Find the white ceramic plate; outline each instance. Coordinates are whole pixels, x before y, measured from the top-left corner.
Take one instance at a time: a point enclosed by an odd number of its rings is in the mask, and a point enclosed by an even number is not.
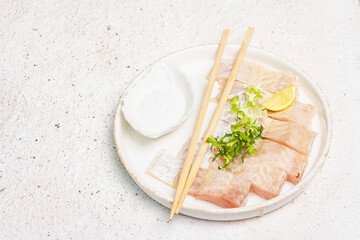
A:
[[[186,121],[174,131],[157,139],[151,139],[143,136],[130,127],[124,118],[121,109],[121,99],[117,107],[114,122],[114,138],[118,153],[123,164],[136,183],[151,197],[166,207],[170,208],[176,190],[146,174],[146,170],[156,154],[161,148],[165,148],[176,154],[180,149],[185,140],[191,137],[207,82],[206,77],[213,65],[218,45],[208,45],[199,47],[191,48],[175,52],[160,59],[155,63],[163,63],[177,66],[187,77],[192,85],[195,96],[195,103],[194,110]],[[302,192],[322,166],[326,158],[330,145],[332,126],[331,113],[326,99],[317,84],[303,71],[293,64],[276,55],[261,49],[249,47],[244,60],[253,61],[280,71],[291,71],[299,77],[298,99],[302,102],[313,104],[318,111],[313,121],[312,129],[318,133],[314,143],[312,151],[309,157],[309,161],[302,180],[296,186],[286,181],[279,196],[270,200],[265,200],[251,193],[245,207],[229,209],[224,209],[204,201],[198,200],[190,196],[187,197],[181,209],[181,213],[194,217],[212,220],[232,220],[243,219],[263,215],[284,205],[293,199]],[[235,57],[241,45],[231,44],[226,46],[223,58]],[[217,104],[210,104],[205,118],[203,130],[208,126]],[[133,81],[129,86],[135,84],[136,80],[142,77],[143,70]]]

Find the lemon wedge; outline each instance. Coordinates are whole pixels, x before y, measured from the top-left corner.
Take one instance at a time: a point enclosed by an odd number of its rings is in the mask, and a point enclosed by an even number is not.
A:
[[[280,91],[274,95],[269,99],[263,103],[263,106],[267,109],[273,111],[279,111],[284,110],[290,107],[293,103],[295,99],[296,93],[296,89],[295,84],[291,86],[286,88]]]

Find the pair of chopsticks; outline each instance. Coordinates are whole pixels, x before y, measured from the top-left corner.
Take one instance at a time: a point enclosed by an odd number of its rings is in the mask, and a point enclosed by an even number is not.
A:
[[[224,30],[222,36],[219,46],[214,65],[210,75],[210,77],[201,106],[193,133],[190,143],[188,151],[179,180],[169,219],[172,220],[173,216],[179,212],[183,202],[195,178],[205,153],[209,144],[206,139],[213,134],[230,92],[232,88],[245,54],[254,30],[253,28],[249,27],[246,32],[239,52],[229,78],[220,99],[216,110],[199,149],[192,166],[191,165],[204,118],[210,99],[212,91],[219,68],[221,60],[230,30]]]

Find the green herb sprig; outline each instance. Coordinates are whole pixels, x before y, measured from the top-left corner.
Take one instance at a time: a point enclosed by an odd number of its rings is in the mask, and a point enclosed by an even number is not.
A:
[[[254,145],[257,139],[262,138],[263,127],[262,125],[258,126],[256,123],[259,117],[265,114],[264,107],[257,102],[263,97],[259,89],[254,86],[250,86],[245,90],[246,98],[245,106],[241,106],[241,102],[239,96],[235,96],[230,100],[231,106],[230,112],[235,116],[236,123],[231,125],[231,129],[232,133],[226,133],[222,138],[211,136],[206,139],[211,145],[211,151],[215,145],[218,151],[218,153],[214,156],[213,161],[220,156],[225,162],[224,167],[217,167],[221,170],[225,170],[237,155],[241,154],[242,163],[244,160],[244,156],[248,154],[252,154],[256,152]]]

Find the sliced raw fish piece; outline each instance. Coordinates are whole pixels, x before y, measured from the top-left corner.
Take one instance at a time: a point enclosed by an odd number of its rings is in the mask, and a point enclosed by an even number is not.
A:
[[[284,145],[306,156],[310,153],[314,140],[316,136],[316,133],[300,124],[292,122],[287,122],[283,121],[275,120],[271,118],[265,118],[261,119],[261,123],[264,127],[262,135],[263,139],[268,139],[279,143]]]
[[[214,154],[208,148],[201,163],[200,168],[190,189],[189,194],[198,199],[210,202],[220,207],[227,208],[244,206],[246,198],[249,193],[251,186],[251,182],[228,173],[218,170],[219,163],[222,160],[218,157],[216,161],[213,161]],[[189,148],[190,140],[187,140],[178,154],[178,158],[185,160],[187,152]],[[218,130],[222,125],[228,127],[230,124],[218,122]],[[199,149],[200,142],[195,151],[195,156]],[[174,181],[177,183],[178,175]]]
[[[189,191],[189,194],[199,199],[207,201],[221,207],[227,208],[244,206],[251,187],[251,182],[235,175],[214,169],[208,169],[200,168],[192,186]],[[154,160],[148,169],[147,173],[151,176],[174,188],[176,187],[178,177],[183,164],[184,160],[166,150],[162,149],[156,156]]]
[[[287,173],[283,170],[278,167],[273,162],[264,160],[264,157],[260,157],[255,154],[244,158],[244,163],[241,162],[241,156],[236,157],[230,165],[226,170],[226,171],[242,177],[245,179],[250,180],[253,184],[252,191],[256,194],[263,198],[268,199],[274,198],[279,195],[281,188],[287,177]]]
[[[214,132],[213,132],[212,136],[216,137],[220,137],[220,138],[224,136],[225,134],[230,133],[231,133],[231,125],[227,122],[226,122],[221,119],[220,119],[216,127]]]
[[[187,153],[190,141],[190,139],[183,144],[182,148],[177,155],[176,155],[165,149],[161,149],[156,155],[154,159],[150,165],[147,172],[148,173],[155,178],[172,187],[176,186],[179,176],[180,172],[183,166]],[[219,165],[218,165],[217,161],[213,161],[214,156],[209,147],[205,154],[200,167],[206,169],[208,168],[217,169]],[[200,143],[198,143],[195,152],[195,156],[198,151]]]
[[[248,85],[238,81],[235,81],[231,90],[228,97],[228,100],[232,99],[235,95],[239,95],[240,99],[240,101],[245,102],[246,98],[245,97],[245,91],[248,86]],[[217,101],[219,100],[226,85],[227,81],[227,79],[218,79],[218,84],[219,82],[220,89],[215,99]]]
[[[281,188],[287,177],[287,173],[283,170],[277,167],[270,163],[266,162],[262,162],[258,160],[254,159],[248,159],[249,163],[245,165],[244,174],[241,175],[246,179],[249,179],[253,183],[253,187],[252,191],[256,194],[265,199],[271,199],[279,195]]]
[[[244,83],[239,81],[235,81],[233,86],[229,94],[228,99],[228,100],[232,99],[235,95],[239,96],[241,102],[244,104],[246,100],[245,90],[249,87],[249,84]],[[227,79],[219,79],[218,81],[220,86],[220,90],[218,94],[215,99],[217,102],[220,98],[222,93],[224,88],[225,88],[227,81]],[[274,95],[274,93],[261,89],[260,88],[261,94],[262,92],[263,97],[259,102],[260,104],[268,99]]]
[[[257,152],[253,156],[264,161],[273,163],[275,165],[279,168],[287,172],[287,180],[292,183],[297,184],[300,180],[304,172],[307,165],[307,157],[283,145],[273,141],[258,139],[256,148]]]
[[[200,163],[200,167],[206,169],[208,168],[217,169],[218,165],[215,161],[214,163],[213,160],[214,154],[210,151],[210,147],[208,147],[207,151],[206,151],[201,164]],[[179,158],[185,161],[190,143],[190,139],[191,141],[190,137],[183,145],[177,156]],[[200,144],[202,143],[199,142],[196,147],[195,151],[194,156],[195,157],[200,147]]]
[[[218,170],[204,169],[200,168],[194,181],[188,193],[198,199],[204,200],[212,203],[220,207],[227,208],[234,208],[244,206],[251,188],[251,182],[247,180],[242,177]]]
[[[243,61],[237,76],[236,79],[237,80],[244,83],[254,85],[261,89],[263,89],[275,93],[283,89],[292,85],[297,85],[297,76],[290,72],[285,73],[276,71],[263,66],[256,63],[247,61]],[[217,79],[227,79],[229,76],[233,66],[234,59],[224,59],[219,68]]]
[[[220,64],[217,76],[217,79],[228,79],[232,70],[234,62],[234,59],[232,58],[225,58],[227,59],[223,59],[223,60]],[[245,76],[251,76],[253,71],[255,73],[255,71],[253,70],[257,70],[257,68],[255,69],[255,68],[251,66],[251,62],[244,60],[240,68],[235,80],[239,80],[243,78],[245,78]],[[208,78],[210,75],[209,73]],[[254,75],[255,78],[255,74]]]
[[[314,108],[314,106],[310,104],[306,104],[299,102],[295,100],[294,104],[289,108],[285,110],[276,112],[270,111],[268,111],[268,116],[277,120],[295,122],[295,123],[299,123],[303,125],[308,128],[311,128],[311,123],[315,113]]]
[[[184,159],[179,158],[179,157],[165,149],[161,149],[156,155],[149,167],[148,166],[147,173],[150,175],[155,178],[171,187],[175,187],[177,181],[178,175],[178,174],[182,168],[184,163]]]

